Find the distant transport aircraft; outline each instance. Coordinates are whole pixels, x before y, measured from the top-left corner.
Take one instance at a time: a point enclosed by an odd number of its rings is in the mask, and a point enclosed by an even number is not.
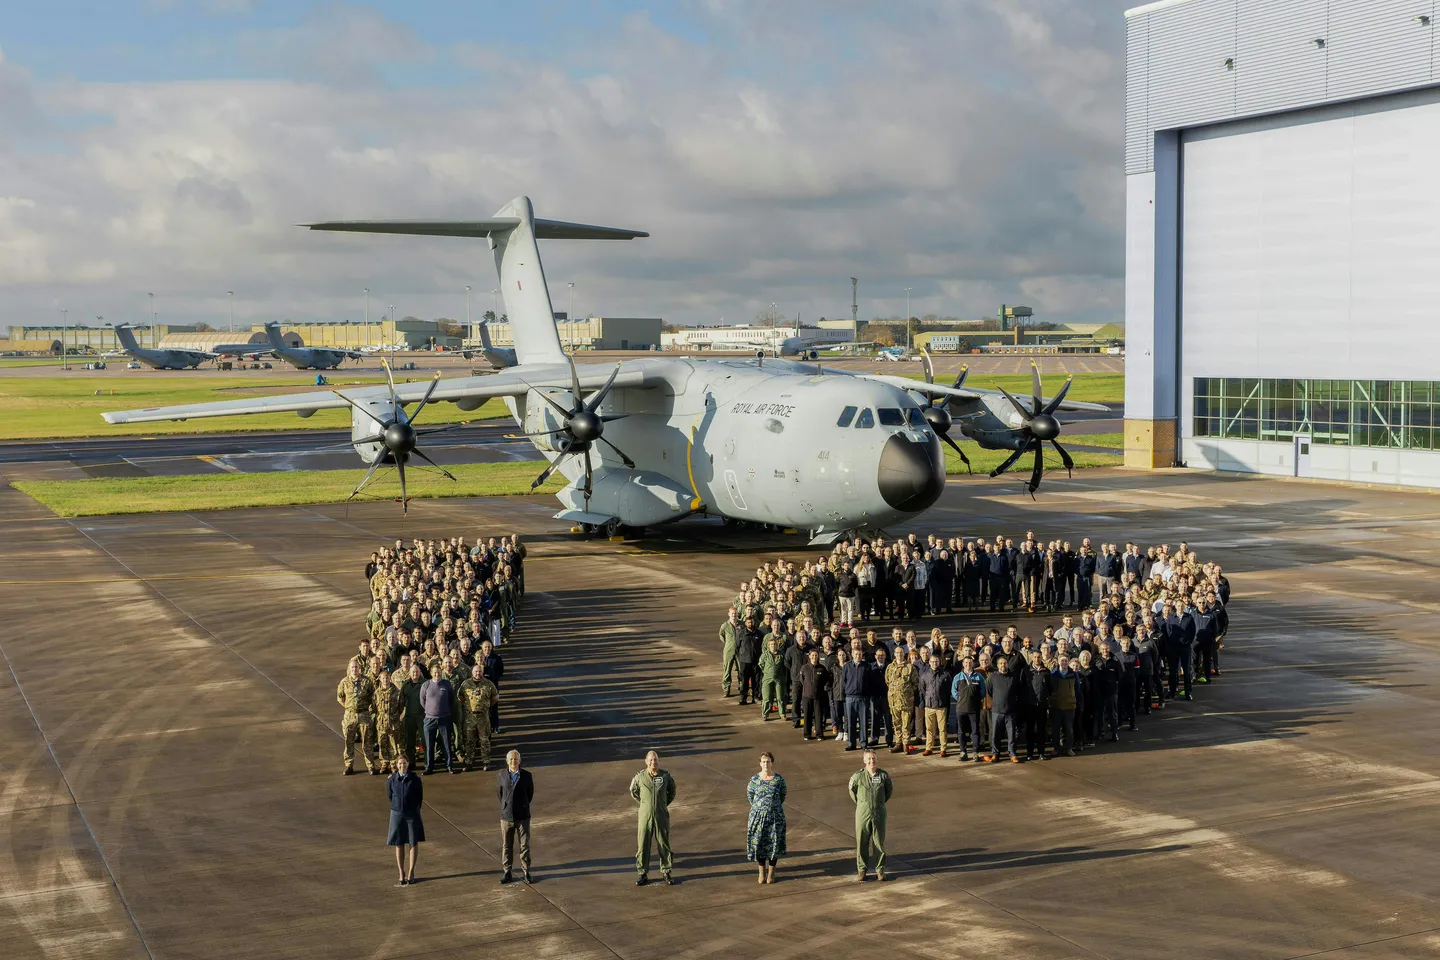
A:
[[[1108,411],[1108,407],[1065,400],[1065,391],[1045,402],[1035,390],[1036,412],[1017,417],[1009,394],[954,385],[935,384],[928,363],[926,380],[848,373],[787,359],[635,358],[609,365],[577,364],[562,349],[537,244],[538,239],[622,240],[649,236],[641,231],[534,218],[530,199],[519,196],[488,219],[461,221],[336,221],[308,225],[315,230],[485,239],[493,255],[514,341],[514,363],[488,375],[384,385],[105,413],[108,423],[130,423],[286,411],[306,417],[321,409],[351,408],[353,447],[370,468],[351,496],[358,495],[383,466],[395,467],[402,501],[408,509],[406,469],[418,460],[450,476],[419,448],[423,438],[457,425],[419,426],[424,409],[432,402],[450,402],[467,412],[498,396],[547,463],[532,487],[537,487],[557,471],[569,482],[557,495],[563,508],[555,517],[575,524],[585,533],[635,530],[699,513],[722,516],[727,522],[806,529],[816,544],[905,522],[931,506],[942,494],[947,476],[941,442],[957,418],[965,435],[1021,454],[1059,435],[1055,409]],[[1041,477],[1038,456],[1031,491]]]
[[[285,342],[278,322],[271,321],[264,325],[270,345],[270,352],[299,369],[310,369],[319,370],[336,368],[346,359],[360,359],[361,355],[358,351],[333,348],[313,347],[290,347]]]
[[[205,362],[217,359],[220,355],[214,352],[173,348],[141,348],[135,338],[132,327],[127,324],[123,324],[114,328],[125,354],[145,365],[154,369],[177,370],[194,368]]]

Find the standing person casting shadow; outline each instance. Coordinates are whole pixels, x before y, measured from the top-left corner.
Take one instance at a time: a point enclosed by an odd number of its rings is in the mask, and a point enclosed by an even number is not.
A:
[[[415,870],[418,852],[418,843],[425,840],[421,809],[423,802],[423,783],[419,777],[411,773],[409,757],[402,753],[396,758],[396,772],[386,780],[390,809],[388,844],[395,848],[395,856],[400,878],[395,886],[404,886],[415,883]],[[408,870],[405,856],[408,845]]]
[[[750,779],[747,788],[750,810],[747,825],[747,860],[757,863],[759,868],[757,883],[773,883],[777,860],[786,853],[786,821],[783,806],[787,790],[784,778],[774,771],[775,760],[773,754],[767,751],[760,755],[760,771]]]

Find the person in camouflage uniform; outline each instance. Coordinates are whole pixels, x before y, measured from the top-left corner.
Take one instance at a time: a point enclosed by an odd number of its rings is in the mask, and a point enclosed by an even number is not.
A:
[[[918,692],[919,674],[914,663],[897,656],[896,660],[886,668],[885,677],[892,728],[897,734],[895,745],[891,748],[891,752],[902,752],[908,755],[911,751],[914,710]]]
[[[392,681],[388,672],[382,671],[375,686],[376,739],[380,771],[385,774],[396,770],[395,762],[400,753],[399,735],[404,709],[404,701],[399,690]]]
[[[492,682],[484,677],[482,666],[478,663],[472,668],[470,676],[457,687],[457,694],[461,715],[461,737],[459,741],[461,758],[471,770],[475,769],[477,756],[481,770],[487,770],[490,761],[492,731],[490,723],[490,706],[498,701],[498,690]]]
[[[342,756],[345,776],[353,773],[353,748],[357,743],[361,745],[367,768],[372,775],[380,772],[377,766],[375,714],[375,690],[373,682],[363,674],[360,662],[352,661],[347,675],[337,687],[337,700],[344,710],[342,718],[342,735],[344,742]]]

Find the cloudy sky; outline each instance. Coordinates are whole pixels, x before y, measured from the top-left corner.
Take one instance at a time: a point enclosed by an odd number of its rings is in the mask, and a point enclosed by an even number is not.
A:
[[[577,313],[658,316],[684,323],[745,322],[774,303],[789,317],[849,316],[849,276],[860,277],[860,317],[902,314],[908,286],[914,314],[990,315],[1002,302],[1030,304],[1046,320],[1119,320],[1122,306],[1123,8],[1118,0],[784,0],[683,0],[650,6],[619,0],[495,2],[267,2],[259,0],[55,0],[14,6],[0,23],[0,326],[68,319],[145,320],[151,291],[162,322],[224,322],[232,289],[236,319],[359,319],[369,286],[371,314],[463,317],[468,283],[476,316],[489,306],[494,267],[480,241],[310,234],[292,224],[321,218],[486,217],[514,195],[531,195],[539,216],[645,229],[652,239],[621,243],[549,242],[542,251],[556,309],[566,310],[566,281],[574,282]]]

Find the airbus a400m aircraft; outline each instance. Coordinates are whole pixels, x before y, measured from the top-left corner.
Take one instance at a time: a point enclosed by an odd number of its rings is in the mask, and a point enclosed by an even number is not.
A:
[[[575,364],[562,350],[536,241],[540,239],[630,239],[649,236],[640,231],[536,219],[529,198],[515,198],[490,219],[467,221],[343,221],[309,224],[313,230],[482,238],[492,251],[513,335],[515,364],[490,375],[403,384],[105,413],[111,424],[288,411],[308,416],[321,409],[351,407],[353,448],[371,466],[356,495],[383,465],[396,467],[405,504],[405,469],[416,459],[440,468],[418,447],[424,436],[449,427],[417,427],[427,404],[446,401],[471,411],[493,396],[503,398],[515,421],[550,463],[536,481],[536,487],[557,470],[570,482],[556,495],[565,508],[555,516],[592,531],[653,526],[697,513],[809,530],[815,543],[831,542],[850,533],[901,523],[931,506],[944,491],[945,471],[941,442],[954,422],[981,442],[1023,452],[1058,434],[1055,409],[1107,410],[1099,405],[1039,397],[1037,378],[1034,413],[1016,417],[1007,395],[969,388],[885,376],[854,375],[782,359],[637,358],[612,365]]]

